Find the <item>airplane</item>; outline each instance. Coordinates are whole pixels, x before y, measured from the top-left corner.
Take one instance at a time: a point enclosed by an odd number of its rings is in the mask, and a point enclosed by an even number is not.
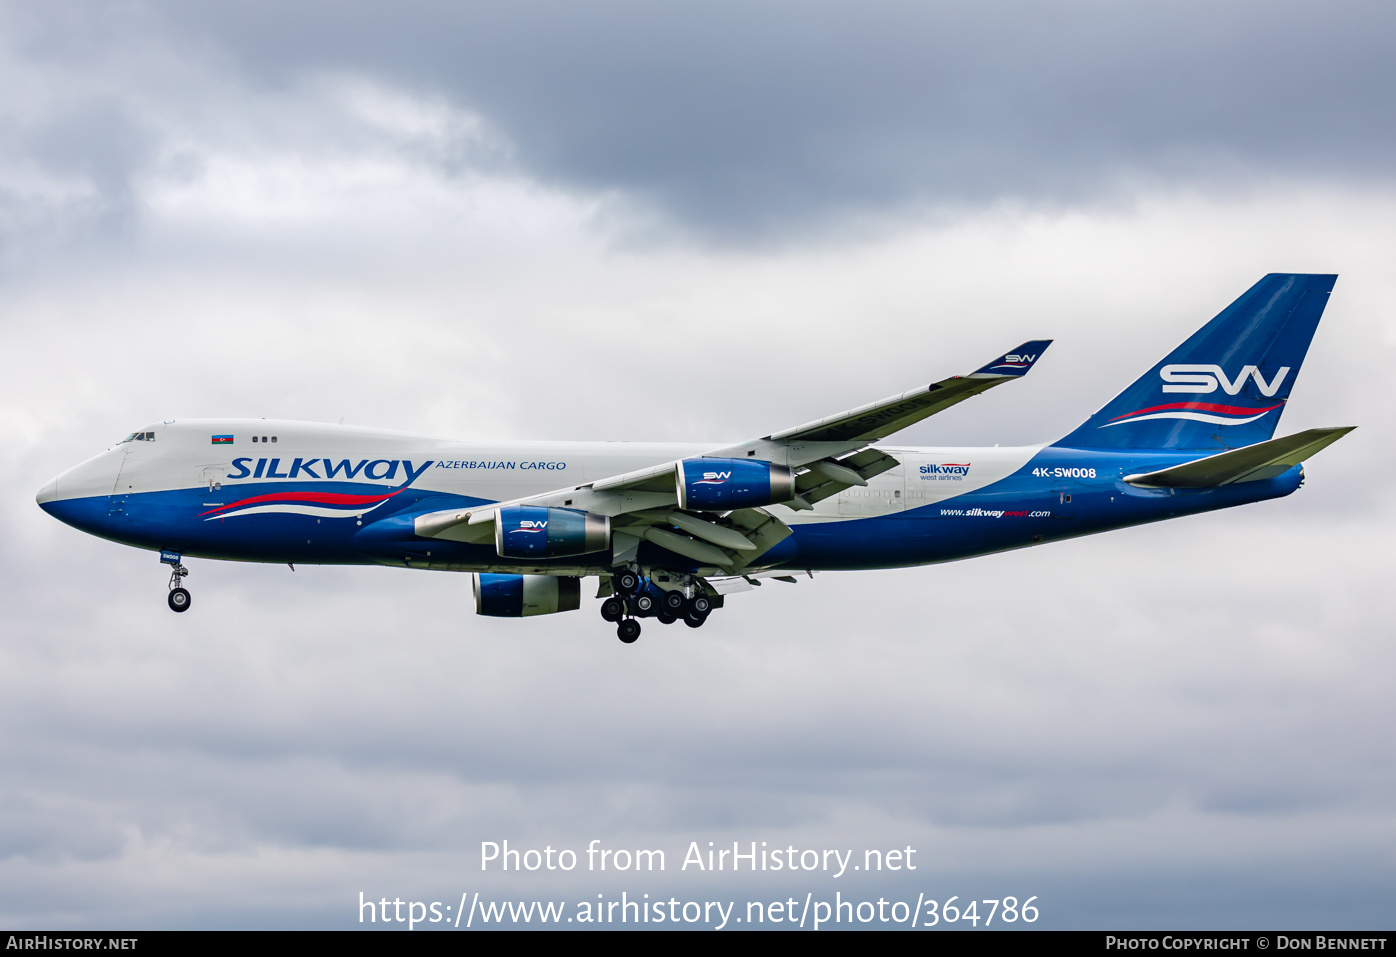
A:
[[[627,644],[639,638],[642,617],[699,628],[729,595],[819,571],[883,569],[946,562],[1290,495],[1304,483],[1304,461],[1354,428],[1319,428],[1273,437],[1337,276],[1270,273],[1071,433],[1055,442],[1012,448],[913,448],[880,444],[914,423],[1029,373],[1051,341],[1031,340],[977,369],[799,426],[731,444],[699,445],[614,442],[467,442],[394,431],[264,419],[170,420],[152,423],[45,484],[36,500],[48,514],[84,532],[157,553],[171,567],[167,603],[176,613],[189,611],[186,558],[285,563],[370,564],[471,573],[478,615],[523,618],[579,609],[582,578],[597,577],[601,615]]]

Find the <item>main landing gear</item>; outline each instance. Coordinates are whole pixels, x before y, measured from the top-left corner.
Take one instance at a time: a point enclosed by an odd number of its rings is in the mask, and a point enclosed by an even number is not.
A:
[[[691,628],[701,627],[715,606],[713,598],[691,586],[695,592],[690,598],[683,591],[662,589],[651,580],[629,570],[620,570],[612,576],[612,584],[615,594],[605,599],[601,605],[601,615],[605,621],[617,623],[617,635],[622,642],[629,644],[637,640],[642,630],[638,618],[653,617],[666,625],[682,620]]]
[[[182,586],[182,579],[189,575],[189,571],[181,562],[182,557],[178,552],[161,551],[161,562],[172,566],[167,603],[170,609],[175,612],[180,613],[187,611],[191,603],[191,597],[189,591]]]

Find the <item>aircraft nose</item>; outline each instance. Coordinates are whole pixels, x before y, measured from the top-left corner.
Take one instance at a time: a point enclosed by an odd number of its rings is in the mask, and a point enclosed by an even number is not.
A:
[[[41,488],[36,495],[36,501],[45,512],[63,522],[87,530],[104,522],[108,511],[108,501],[121,470],[124,453],[118,450],[108,450],[60,474]]]

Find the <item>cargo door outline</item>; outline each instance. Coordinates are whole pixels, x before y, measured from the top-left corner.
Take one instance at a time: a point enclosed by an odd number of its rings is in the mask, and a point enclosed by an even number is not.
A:
[[[200,476],[202,504],[206,506],[220,506],[225,504],[222,485],[227,475],[227,466],[209,466],[201,469]]]

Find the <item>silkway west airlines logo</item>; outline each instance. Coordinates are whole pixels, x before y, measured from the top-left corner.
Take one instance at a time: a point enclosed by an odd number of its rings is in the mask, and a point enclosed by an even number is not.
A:
[[[524,520],[519,522],[516,531],[535,532],[541,532],[545,531],[548,523],[546,520],[542,521]]]
[[[920,466],[920,473],[924,480],[962,480],[968,473],[972,463],[946,463],[942,464],[928,464]]]
[[[1234,380],[1229,379],[1220,366],[1213,364],[1170,364],[1160,368],[1160,376],[1165,384],[1160,388],[1163,393],[1180,393],[1203,394],[1215,392],[1219,387],[1228,395],[1238,395],[1248,378],[1253,378],[1260,393],[1267,398],[1275,395],[1292,367],[1281,367],[1268,383],[1255,365],[1244,365]],[[1195,401],[1170,403],[1147,407],[1117,416],[1100,426],[1104,427],[1158,419],[1182,419],[1220,425],[1240,425],[1255,421],[1269,412],[1282,406],[1283,402],[1263,407],[1248,407]]]

